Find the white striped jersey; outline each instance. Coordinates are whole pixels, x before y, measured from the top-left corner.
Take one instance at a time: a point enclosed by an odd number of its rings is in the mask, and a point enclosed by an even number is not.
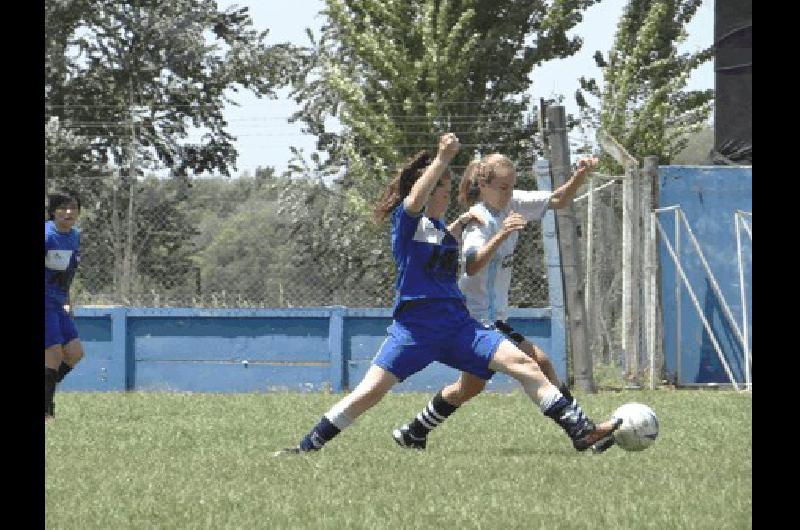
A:
[[[486,222],[482,225],[473,221],[464,229],[461,257],[462,272],[459,281],[459,288],[465,296],[468,309],[472,317],[486,324],[491,324],[498,320],[507,321],[508,303],[508,294],[510,288],[514,251],[519,235],[518,231],[513,232],[499,247],[486,266],[472,276],[467,275],[465,269],[466,256],[479,250],[500,230],[506,217],[512,211],[521,214],[528,222],[543,218],[553,192],[547,191],[532,191],[514,190],[508,206],[502,211],[493,211],[481,202],[475,205]]]

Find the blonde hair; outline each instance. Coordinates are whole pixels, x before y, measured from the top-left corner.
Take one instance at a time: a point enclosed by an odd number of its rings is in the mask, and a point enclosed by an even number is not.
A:
[[[503,168],[508,168],[514,171],[514,165],[508,157],[499,153],[492,153],[479,160],[474,160],[468,164],[461,179],[458,196],[458,202],[463,206],[467,207],[471,206],[480,200],[480,182],[490,183],[496,175],[498,169]]]

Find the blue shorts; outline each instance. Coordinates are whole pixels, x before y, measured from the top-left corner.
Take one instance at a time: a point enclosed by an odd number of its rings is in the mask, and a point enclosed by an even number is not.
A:
[[[485,326],[471,317],[463,303],[455,298],[420,302],[397,313],[393,322],[387,330],[388,334],[372,363],[390,372],[402,381],[436,361],[461,371],[467,372],[485,380],[490,379],[494,373],[488,366],[500,344],[506,337],[496,330]]]
[[[78,332],[73,320],[65,310],[59,304],[45,302],[45,349],[55,345],[64,345],[73,340],[78,338]]]

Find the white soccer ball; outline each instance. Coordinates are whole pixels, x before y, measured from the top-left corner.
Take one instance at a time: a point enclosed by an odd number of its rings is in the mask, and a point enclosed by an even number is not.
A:
[[[613,412],[612,417],[623,419],[622,424],[613,434],[616,444],[626,451],[641,451],[650,446],[655,440],[659,431],[658,420],[654,411],[646,405],[633,402],[622,405]]]

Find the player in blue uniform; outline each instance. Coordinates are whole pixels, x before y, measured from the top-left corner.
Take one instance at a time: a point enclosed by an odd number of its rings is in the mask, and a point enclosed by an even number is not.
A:
[[[54,416],[54,395],[56,387],[81,359],[84,353],[71,313],[69,291],[75,272],[80,260],[80,232],[74,227],[80,212],[79,198],[70,192],[58,192],[49,196],[48,207],[49,220],[45,222],[45,422]]]
[[[457,283],[458,271],[459,245],[442,221],[450,199],[450,174],[446,167],[461,147],[455,134],[449,133],[440,137],[437,155],[432,159],[425,150],[411,158],[388,185],[374,212],[377,221],[391,215],[392,249],[397,271],[393,321],[388,330],[388,335],[363,379],[353,391],[327,411],[297,446],[279,451],[275,454],[295,454],[319,450],[367,410],[380,401],[392,386],[437,361],[487,381],[496,370],[505,373],[519,381],[526,394],[551,418],[567,432],[577,450],[584,450],[616,429],[620,422],[613,419],[596,426],[587,418],[576,402],[566,399],[558,389],[548,381],[535,362],[498,331],[485,326],[470,316]]]
[[[508,297],[513,266],[513,256],[519,232],[528,222],[541,219],[548,208],[559,209],[569,204],[588,173],[597,164],[594,158],[581,159],[576,173],[554,192],[516,190],[516,172],[513,164],[506,156],[496,153],[469,164],[463,176],[459,191],[459,203],[471,209],[459,218],[463,235],[462,254],[463,272],[459,280],[459,287],[465,295],[467,307],[472,317],[500,331],[520,349],[534,360],[547,378],[570,401],[574,400],[565,384],[561,383],[547,354],[513,329],[508,323]],[[442,423],[458,408],[485,388],[486,380],[463,370],[457,381],[441,389],[411,421],[393,431],[392,435],[399,446],[417,449],[426,448],[428,434]],[[595,448],[606,448],[610,436],[603,439]]]

